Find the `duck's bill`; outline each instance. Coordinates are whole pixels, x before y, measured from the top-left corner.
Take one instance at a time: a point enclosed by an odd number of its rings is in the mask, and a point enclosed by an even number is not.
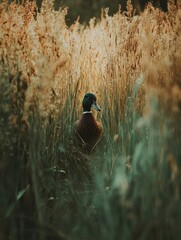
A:
[[[98,104],[94,101],[92,105],[93,108],[98,111],[101,111],[101,108],[97,105]]]

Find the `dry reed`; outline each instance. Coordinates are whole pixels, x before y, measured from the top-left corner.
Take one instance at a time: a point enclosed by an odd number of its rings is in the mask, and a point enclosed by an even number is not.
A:
[[[137,78],[142,74],[144,77],[144,82],[140,99],[139,104],[144,105],[144,90],[148,96],[150,92],[149,86],[154,87],[154,92],[161,93],[161,97],[170,99],[170,95],[174,103],[180,100],[180,82],[179,72],[181,61],[181,47],[180,43],[181,31],[180,27],[181,11],[180,7],[174,5],[170,0],[169,7],[169,12],[165,13],[148,5],[147,9],[143,12],[141,16],[134,16],[134,12],[129,2],[128,5],[128,13],[123,13],[119,12],[112,17],[108,16],[108,10],[103,11],[101,20],[96,23],[94,19],[90,20],[89,25],[85,27],[76,22],[68,29],[65,23],[66,10],[54,11],[49,3],[44,3],[40,13],[37,13],[35,3],[26,3],[20,6],[14,3],[10,4],[7,12],[5,9],[5,3],[1,3],[0,10],[0,51],[1,65],[5,68],[12,74],[21,73],[22,78],[28,85],[25,110],[26,111],[34,98],[39,99],[39,104],[42,114],[55,113],[59,105],[59,112],[65,103],[65,99],[69,91],[77,86],[80,99],[87,90],[95,92],[103,97],[105,93],[108,97],[108,103],[110,110],[114,103],[114,94],[119,104],[119,111],[121,115],[124,109],[124,105],[128,92],[132,92],[133,87]]]

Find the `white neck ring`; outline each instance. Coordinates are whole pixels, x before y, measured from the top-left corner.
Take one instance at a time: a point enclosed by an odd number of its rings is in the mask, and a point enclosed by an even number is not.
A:
[[[91,113],[92,115],[92,111],[84,111],[83,114]]]

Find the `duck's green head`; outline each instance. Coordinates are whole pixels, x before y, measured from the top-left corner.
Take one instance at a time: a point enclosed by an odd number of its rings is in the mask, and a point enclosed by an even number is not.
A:
[[[90,111],[91,109],[92,106],[95,110],[100,111],[101,111],[100,107],[98,106],[96,100],[96,96],[92,93],[86,93],[85,95],[82,103],[84,112],[86,111]]]

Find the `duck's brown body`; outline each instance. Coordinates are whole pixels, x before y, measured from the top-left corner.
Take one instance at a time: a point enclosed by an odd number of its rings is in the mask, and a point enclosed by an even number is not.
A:
[[[93,149],[98,142],[102,135],[103,131],[101,124],[97,121],[96,120],[93,115],[92,112],[88,112],[83,114],[81,118],[81,119],[75,122],[75,128],[77,136],[81,142],[85,144],[87,149],[88,147],[90,151],[92,149]]]
[[[95,119],[91,111],[91,107],[98,111],[101,111],[100,107],[97,104],[96,100],[96,96],[92,93],[86,93],[82,102],[83,112],[82,116],[79,120],[75,122],[75,128],[76,138],[78,141],[80,147],[87,153],[91,152],[95,147],[100,139],[103,131],[102,128],[101,124]]]

